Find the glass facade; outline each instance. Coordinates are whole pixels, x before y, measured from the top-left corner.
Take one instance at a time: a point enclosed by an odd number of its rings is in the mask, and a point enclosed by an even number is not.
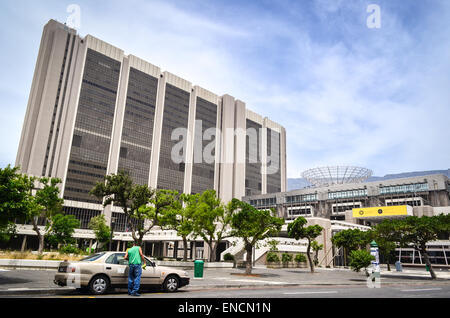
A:
[[[81,208],[69,207],[63,206],[63,211],[65,215],[74,215],[80,222],[80,229],[89,229],[89,223],[92,217],[93,217],[97,216],[101,214],[101,210],[94,210]]]
[[[360,189],[356,190],[352,190],[335,192],[329,192],[328,195],[328,199],[333,199],[350,198],[367,196],[369,194],[368,193],[367,189]]]
[[[100,203],[102,201],[88,194],[97,181],[101,181],[106,174],[115,109],[117,92],[120,73],[121,63],[89,48],[87,54],[76,119],[64,194],[64,199],[93,203]]]
[[[280,134],[277,132],[268,128],[267,131],[267,156],[268,160],[267,164],[268,168],[267,177],[267,193],[275,193],[281,191],[281,143]]]
[[[245,187],[245,196],[261,194],[262,190],[262,184],[261,161],[260,155],[261,151],[261,134],[260,134],[262,126],[255,122],[248,119],[246,121],[247,132],[250,130],[256,131],[256,136],[254,136],[250,133],[247,133],[246,140],[246,152]]]
[[[307,194],[303,195],[287,196],[286,197],[286,203],[299,203],[304,202],[317,201],[318,197],[317,194]]]
[[[249,204],[255,207],[266,206],[275,206],[276,204],[276,198],[274,197],[270,198],[267,198],[251,200],[250,199]]]
[[[414,183],[416,184],[402,185],[396,185],[392,186],[380,187],[380,194],[391,194],[404,193],[419,192],[428,191],[429,189],[428,183]]]
[[[311,215],[312,213],[312,211],[310,207],[295,207],[297,208],[289,209],[288,212],[288,218],[297,217],[295,216],[304,215]]]
[[[214,189],[214,183],[215,161],[211,163],[206,162],[202,154],[206,146],[214,142],[215,142],[215,136],[210,140],[204,140],[203,136],[206,130],[208,129],[217,127],[217,105],[207,101],[197,96],[196,107],[196,121],[202,121],[201,130],[196,127],[194,141],[194,159],[192,175],[191,193],[200,193],[209,189]],[[201,145],[201,153],[201,162],[196,161],[196,149]],[[215,155],[215,146],[213,151],[210,153]]]
[[[123,170],[129,173],[135,183],[142,185],[147,185],[149,181],[150,162],[152,143],[158,79],[154,77],[130,67],[126,104],[123,124],[121,146],[120,150],[118,170]]]
[[[128,220],[125,214],[124,213],[116,212],[112,212],[112,217],[113,217],[115,221],[114,230],[116,232],[129,232],[131,231],[128,224]],[[135,225],[139,224],[139,222],[142,226],[143,222],[144,221],[139,221],[135,219],[132,219],[131,222]]]
[[[187,128],[188,123],[189,107],[190,93],[169,84],[166,84],[162,129],[157,186],[158,189],[169,189],[176,190],[183,193],[184,187],[185,162],[186,154],[183,154],[184,158],[183,162],[177,163],[172,160],[171,154],[173,146],[180,142],[177,140],[171,141],[172,131],[177,128]]]

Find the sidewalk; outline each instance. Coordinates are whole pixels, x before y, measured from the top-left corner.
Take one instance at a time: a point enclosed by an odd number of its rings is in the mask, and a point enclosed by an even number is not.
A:
[[[182,288],[182,290],[192,290],[230,288],[280,287],[291,286],[367,286],[367,277],[363,272],[357,273],[347,269],[326,269],[318,268],[313,274],[306,268],[299,269],[295,268],[273,269],[267,269],[263,267],[254,268],[251,276],[244,275],[244,269],[216,268],[206,268],[202,279],[193,279],[193,270],[187,270],[191,279],[189,285]],[[12,270],[8,271],[0,271],[0,295],[17,295],[40,294],[44,295],[53,294],[61,295],[74,293],[74,288],[60,287],[53,284],[54,271],[41,271]],[[450,284],[450,273],[436,271],[438,280],[431,280],[429,273],[425,271],[409,270],[402,272],[389,272],[381,270],[381,284],[423,285],[431,282],[436,283]]]

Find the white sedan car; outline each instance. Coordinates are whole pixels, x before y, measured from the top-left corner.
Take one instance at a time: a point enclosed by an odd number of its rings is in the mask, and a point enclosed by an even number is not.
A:
[[[54,283],[60,286],[73,286],[80,290],[87,289],[94,294],[104,294],[111,288],[127,288],[128,284],[128,274],[129,270],[128,261],[124,259],[126,252],[101,252],[89,256],[77,262],[61,262],[54,279]],[[158,286],[168,292],[175,292],[181,287],[188,285],[190,279],[186,271],[166,267],[158,266],[146,257],[146,268],[142,270],[141,283],[141,289]]]

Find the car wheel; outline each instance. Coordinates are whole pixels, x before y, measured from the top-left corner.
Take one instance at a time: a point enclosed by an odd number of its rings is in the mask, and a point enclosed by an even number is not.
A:
[[[104,275],[98,275],[100,276],[96,276],[90,281],[89,285],[89,289],[91,293],[98,295],[105,294],[108,289],[109,289],[110,285],[109,278]]]
[[[171,276],[167,277],[164,283],[164,285],[163,287],[166,292],[170,292],[171,293],[177,291],[179,286],[179,279],[175,276]]]

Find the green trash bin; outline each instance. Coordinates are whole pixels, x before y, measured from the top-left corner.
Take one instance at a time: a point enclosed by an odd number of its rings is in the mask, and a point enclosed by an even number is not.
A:
[[[425,268],[428,273],[430,270],[429,266],[427,265],[426,264]]]
[[[194,263],[194,278],[203,278],[203,272],[204,264],[203,260],[195,260]]]

